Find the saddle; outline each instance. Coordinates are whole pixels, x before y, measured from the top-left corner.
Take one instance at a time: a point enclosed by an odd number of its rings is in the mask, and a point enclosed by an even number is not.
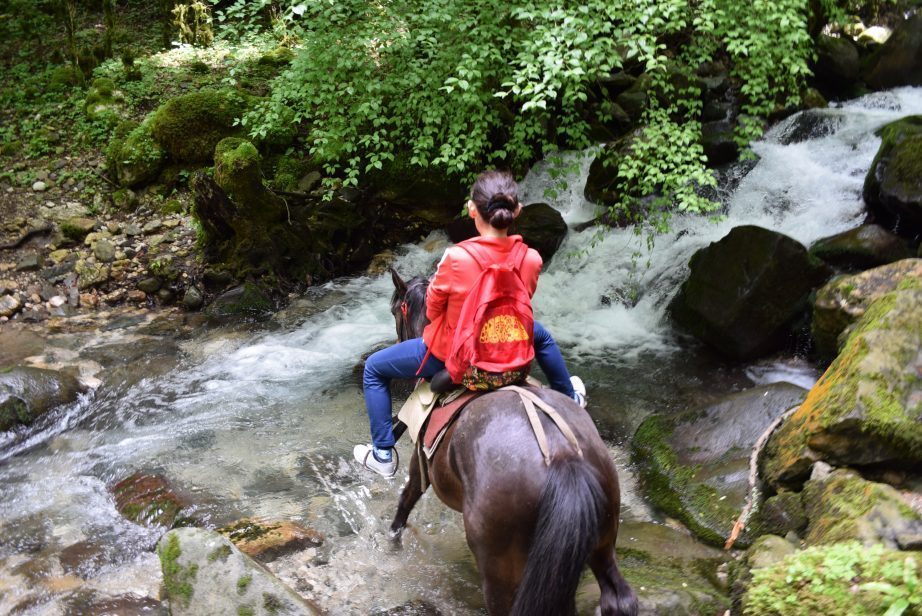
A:
[[[418,451],[424,490],[428,483],[428,466],[449,428],[468,404],[479,396],[493,392],[487,391],[470,391],[453,383],[445,370],[434,376],[430,382],[421,379],[412,393],[398,413],[398,419],[407,425],[407,430]],[[538,380],[528,377],[525,382],[526,387],[511,385],[492,391],[507,390],[517,392],[522,401],[531,426],[540,447],[546,465],[550,465],[551,459],[546,435],[538,414],[538,408],[553,421],[581,457],[582,452],[574,433],[560,414],[532,391],[544,387]]]

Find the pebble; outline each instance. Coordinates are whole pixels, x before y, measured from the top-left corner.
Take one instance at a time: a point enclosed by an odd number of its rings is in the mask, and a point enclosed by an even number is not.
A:
[[[18,290],[19,287],[18,283],[12,280],[0,280],[0,295],[12,292]]]
[[[46,190],[47,188],[47,184],[43,181],[36,181],[32,186],[32,190],[36,192],[42,192]]]
[[[0,298],[0,316],[5,317],[9,317],[16,313],[16,311],[22,306],[19,300],[16,296],[10,295],[5,295]]]
[[[51,297],[48,301],[49,305],[56,308],[64,305],[67,301],[65,297],[60,295],[55,295],[57,296]]]
[[[147,296],[145,292],[137,289],[128,292],[127,297],[129,301],[136,302],[141,302],[145,301]]]

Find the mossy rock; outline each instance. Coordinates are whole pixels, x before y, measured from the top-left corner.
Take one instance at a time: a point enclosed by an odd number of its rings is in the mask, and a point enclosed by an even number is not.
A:
[[[850,541],[858,541],[868,546],[880,543],[892,549],[901,548],[906,538],[918,535],[922,528],[922,519],[905,501],[897,490],[890,486],[865,480],[855,473],[839,468],[823,480],[810,480],[804,485],[803,500],[809,522],[804,539],[808,546]]]
[[[261,55],[258,61],[259,64],[277,67],[284,67],[291,63],[295,56],[294,52],[291,48],[284,46],[279,46]]]
[[[922,85],[922,15],[916,14],[897,26],[887,41],[868,58],[862,73],[865,82],[873,89],[887,89],[901,86]]]
[[[834,357],[846,341],[848,328],[864,315],[871,303],[881,297],[898,289],[911,287],[922,288],[922,259],[904,259],[894,263],[874,268],[856,275],[836,277],[818,291],[814,300],[811,327],[817,353],[822,357]]]
[[[61,222],[59,226],[61,232],[64,237],[75,242],[82,242],[87,235],[93,231],[97,223],[96,219],[81,217],[73,217]]]
[[[233,317],[237,316],[252,317],[267,316],[273,310],[274,306],[268,294],[257,285],[252,283],[246,283],[223,293],[214,300],[207,310],[207,315],[215,317]]]
[[[840,465],[917,465],[922,463],[922,386],[919,350],[922,346],[922,289],[897,290],[873,301],[859,320],[852,326],[842,350],[810,392],[802,405],[771,437],[760,458],[762,477],[775,487],[798,487],[808,476],[814,461],[821,459]]]
[[[177,162],[206,163],[211,162],[217,143],[227,137],[243,135],[244,129],[235,122],[247,111],[250,101],[248,96],[233,90],[205,90],[176,97],[160,106],[151,116],[151,134],[158,144]]]
[[[304,528],[287,520],[264,521],[245,518],[217,531],[227,537],[245,554],[262,562],[268,562],[286,554],[321,545],[324,539],[323,535],[313,530]]]
[[[867,224],[817,241],[810,248],[810,254],[837,268],[847,271],[858,271],[879,266],[910,257],[911,253],[906,241],[878,225]]]
[[[115,134],[106,151],[108,169],[123,188],[136,188],[151,182],[157,178],[166,160],[166,153],[154,139],[151,130],[151,121],[149,116],[142,124],[123,122],[117,128]]]
[[[315,188],[321,179],[320,166],[311,160],[288,155],[283,155],[274,159],[272,166],[274,170],[270,184],[272,188],[284,191],[306,193]]]
[[[791,532],[801,535],[808,522],[800,493],[783,490],[777,494],[771,496],[764,501],[752,515],[748,523],[748,530],[753,535],[777,535],[784,536]]]
[[[919,610],[917,581],[922,574],[922,560],[911,553],[889,550],[881,546],[867,547],[855,541],[809,548],[788,556],[780,563],[753,571],[753,580],[743,599],[742,614],[749,616],[876,616],[883,614],[914,614],[918,611],[887,611],[902,598],[907,598],[907,607],[912,604],[911,610]],[[914,604],[909,603],[909,597],[913,597]]]
[[[863,191],[864,200],[874,221],[902,236],[918,239],[922,234],[922,115],[908,117],[885,126],[877,131],[882,140],[881,146],[866,176]],[[922,15],[917,18],[922,25]]]
[[[121,106],[124,100],[123,94],[115,88],[114,82],[108,78],[97,78],[92,84],[88,92],[84,102],[84,111],[88,118],[93,119],[97,118],[105,114],[112,114],[117,112]]]
[[[23,145],[21,141],[17,140],[12,140],[3,143],[0,147],[0,156],[13,156],[17,154],[22,151]]]
[[[709,407],[670,418],[651,416],[640,425],[632,440],[632,458],[637,466],[645,494],[656,507],[685,524],[692,532],[712,545],[723,547],[743,506],[748,489],[747,474],[751,452],[756,441],[775,419],[803,399],[805,391],[793,385],[781,383],[752,389],[728,396]],[[752,539],[752,533],[746,532],[736,542],[744,548]]]

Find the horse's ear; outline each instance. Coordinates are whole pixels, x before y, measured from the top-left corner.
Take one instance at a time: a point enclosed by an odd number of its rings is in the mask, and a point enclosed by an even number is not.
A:
[[[400,276],[396,270],[392,267],[390,267],[389,270],[391,274],[393,282],[399,296],[403,297],[407,291],[407,287],[406,283]]]

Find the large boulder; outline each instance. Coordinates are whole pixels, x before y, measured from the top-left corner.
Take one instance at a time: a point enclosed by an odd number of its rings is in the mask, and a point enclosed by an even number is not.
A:
[[[922,289],[904,289],[883,296],[873,302],[854,326],[840,353],[810,392],[802,405],[771,437],[760,458],[761,474],[773,487],[797,487],[807,478],[815,461],[823,459],[838,465],[897,465],[901,467],[922,464],[922,382],[919,378],[922,368]]]
[[[439,169],[424,169],[394,162],[383,169],[370,175],[366,180],[370,187],[371,199],[383,201],[391,206],[405,210],[437,227],[445,226],[463,210],[468,187],[457,178]]]
[[[751,452],[757,440],[775,419],[802,400],[806,392],[793,384],[779,383],[754,388],[729,396],[710,407],[673,418],[652,415],[640,425],[633,439],[633,456],[648,498],[661,510],[684,523],[697,536],[714,545],[723,546],[743,506],[748,488],[748,471]],[[745,534],[737,542],[745,547],[752,537]]]
[[[752,570],[752,583],[742,600],[742,613],[747,615],[770,616],[849,616],[891,614],[910,614],[910,611],[889,609],[899,603],[901,597],[908,597],[917,591],[917,580],[922,574],[922,560],[908,553],[890,550],[878,545],[869,548],[857,542],[842,543],[812,547],[787,556],[780,563]]]
[[[250,102],[246,95],[229,89],[219,90],[205,90],[179,96],[168,101],[156,110],[150,120],[151,131],[154,138],[169,154],[175,162],[206,163],[211,161],[216,145],[224,138],[242,135],[245,129],[235,121],[246,112]]]
[[[872,302],[881,297],[898,289],[915,286],[922,289],[922,259],[904,259],[894,263],[882,266],[854,275],[837,277],[822,287],[817,293],[814,301],[811,327],[817,353],[823,357],[834,357],[847,336],[843,336],[850,326],[863,316]]]
[[[55,407],[75,402],[79,393],[84,389],[75,377],[69,374],[52,370],[30,367],[15,367],[0,371],[0,431],[5,431],[20,425],[30,425],[39,417]]]
[[[851,92],[854,88],[858,79],[860,70],[858,49],[849,36],[834,37],[821,34],[817,41],[817,59],[814,72],[818,84],[824,92],[833,95],[842,95]]]
[[[870,215],[875,221],[903,236],[918,239],[922,233],[922,116],[911,116],[882,127],[877,133],[883,139],[880,148],[869,170],[864,183],[863,196]]]
[[[865,82],[874,89],[883,89],[911,85],[922,85],[922,14],[917,14],[900,24],[886,42],[869,58],[862,73]]]
[[[221,614],[263,616],[308,616],[319,612],[260,565],[245,555],[229,540],[217,532],[195,528],[174,529],[162,537],[157,548],[161,563],[164,585],[172,616],[198,616],[204,614]]]
[[[545,263],[549,262],[565,238],[568,230],[561,213],[546,203],[535,203],[523,207],[521,214],[510,229],[510,233],[521,234],[525,243],[538,251]],[[446,228],[447,234],[452,242],[457,243],[476,236],[477,232],[473,220],[467,216],[453,220]]]
[[[781,349],[789,339],[792,326],[803,316],[811,291],[828,277],[829,272],[825,265],[810,257],[803,245],[786,236],[757,226],[742,226],[733,228],[724,238],[696,252],[689,262],[690,274],[670,307],[673,318],[685,329],[723,354],[736,359],[750,359]]]
[[[906,502],[897,490],[889,485],[868,481],[851,471],[840,469],[823,478],[806,481],[802,497],[809,522],[804,539],[807,545],[829,544],[845,541],[858,541],[867,546],[880,543],[892,549],[904,549],[916,541],[922,531],[922,519]]]
[[[910,257],[911,255],[907,242],[878,225],[866,224],[858,227],[817,241],[810,248],[810,254],[837,268],[848,271],[864,270]]]

